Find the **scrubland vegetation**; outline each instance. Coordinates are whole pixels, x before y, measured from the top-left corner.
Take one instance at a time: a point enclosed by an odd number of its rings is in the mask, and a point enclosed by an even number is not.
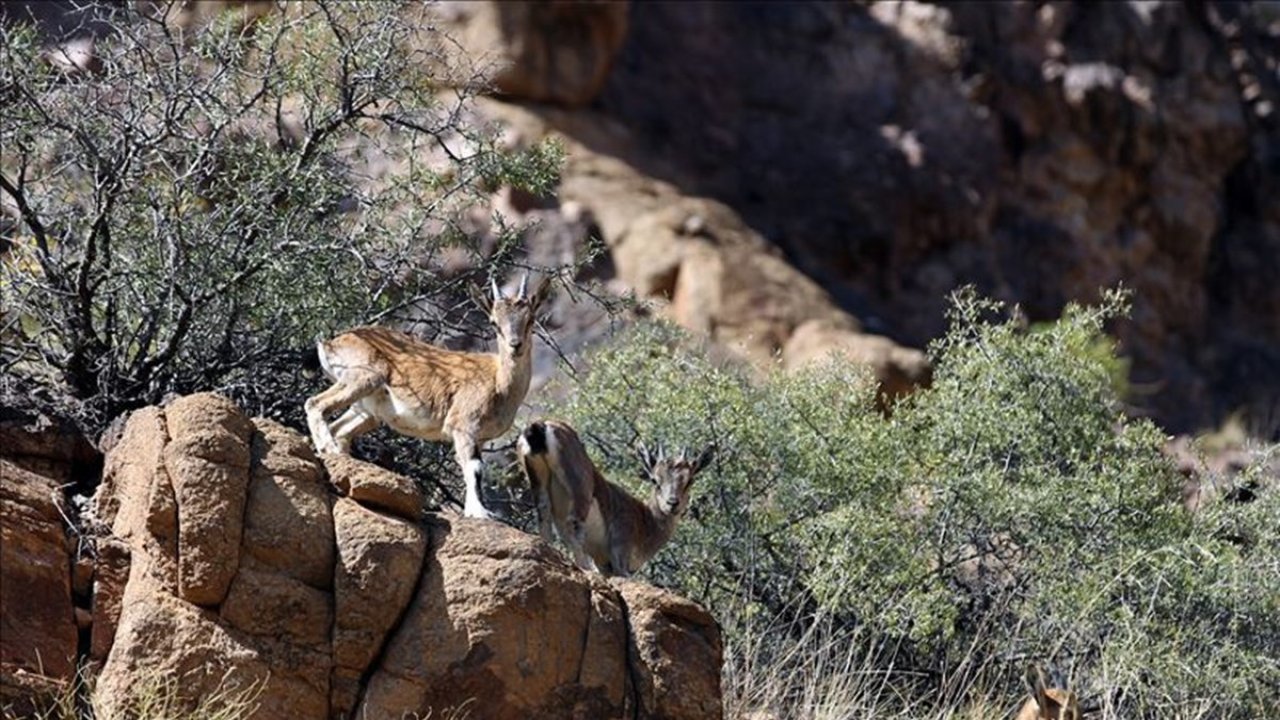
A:
[[[730,637],[729,689],[742,708],[763,704],[785,716],[820,717],[993,715],[1019,697],[1022,668],[1031,660],[1051,664],[1104,717],[1262,717],[1280,680],[1280,497],[1271,488],[1246,505],[1218,501],[1194,516],[1181,505],[1182,479],[1161,449],[1166,437],[1152,424],[1121,411],[1122,372],[1103,327],[1125,311],[1124,295],[1113,292],[1097,307],[1071,306],[1058,322],[1028,329],[1000,305],[963,291],[954,298],[951,331],[931,346],[935,383],[895,406],[889,419],[875,410],[875,384],[858,367],[839,359],[809,372],[752,380],[745,371],[714,365],[694,341],[663,325],[643,327],[591,358],[589,371],[557,410],[598,443],[597,457],[617,477],[635,477],[636,463],[622,451],[637,435],[691,445],[716,441],[723,449],[716,468],[699,480],[691,522],[681,527],[672,546],[645,570],[649,576],[715,608]]]

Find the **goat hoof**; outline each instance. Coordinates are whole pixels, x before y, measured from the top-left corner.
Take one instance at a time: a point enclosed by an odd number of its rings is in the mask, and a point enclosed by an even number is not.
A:
[[[487,520],[494,520],[496,519],[495,515],[482,506],[469,506],[464,509],[463,515],[466,517]]]

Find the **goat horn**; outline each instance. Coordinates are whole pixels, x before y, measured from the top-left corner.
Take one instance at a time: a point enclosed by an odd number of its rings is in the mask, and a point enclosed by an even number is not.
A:
[[[526,299],[526,295],[527,283],[529,275],[526,271],[523,276],[519,287],[518,298],[521,299]]]
[[[495,278],[491,275],[491,285],[494,301],[496,302],[502,299],[502,295],[499,287],[497,283]]]

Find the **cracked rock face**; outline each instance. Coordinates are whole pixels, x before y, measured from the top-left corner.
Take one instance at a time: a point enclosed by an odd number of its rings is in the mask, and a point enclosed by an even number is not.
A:
[[[68,530],[67,521],[75,512],[64,491],[98,472],[99,455],[75,430],[8,407],[0,407],[0,717],[27,717],[36,713],[33,704],[59,697],[76,672],[77,648],[84,639],[78,631],[89,616],[76,600],[84,600],[94,581],[84,560],[76,561],[78,546]]]
[[[220,395],[200,394],[134,413],[107,459],[103,482],[94,500],[96,515],[111,531],[98,545],[112,548],[101,576],[104,619],[94,615],[92,654],[103,663],[96,685],[102,709],[115,712],[157,671],[179,677],[185,699],[256,686],[257,718],[428,717],[458,709],[483,718],[713,718],[722,716],[720,689],[721,639],[715,619],[693,603],[636,582],[614,583],[580,572],[535,536],[492,522],[424,515],[412,482],[347,458],[318,460],[303,437],[270,421],[249,418]]]
[[[25,445],[21,441],[32,436],[15,433],[11,427],[0,427],[0,708],[19,714],[32,710],[27,703],[31,698],[58,694],[60,683],[70,680],[75,672],[77,630],[72,599],[72,550],[63,520],[68,511],[59,485],[67,480],[65,464],[52,460],[38,444]]]

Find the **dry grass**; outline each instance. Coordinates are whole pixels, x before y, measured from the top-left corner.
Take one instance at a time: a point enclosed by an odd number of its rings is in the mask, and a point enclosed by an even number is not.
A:
[[[1013,716],[1029,696],[1010,689],[1009,676],[1020,669],[1011,663],[992,663],[940,680],[913,677],[894,668],[895,649],[864,632],[840,630],[830,622],[821,618],[805,622],[803,627],[764,626],[741,633],[727,644],[723,684],[726,717],[730,720],[1004,720]],[[1166,720],[1204,720],[1214,716],[1214,707],[1204,704],[1194,706],[1154,703],[1143,706],[1160,708],[1158,712],[1143,711],[1139,717]],[[1105,691],[1084,697],[1085,718],[1089,720],[1136,720],[1115,706]],[[1122,683],[1104,676],[1096,679],[1097,687],[1119,687]],[[943,690],[924,691],[941,686]]]
[[[131,699],[121,708],[108,712],[96,696],[92,678],[82,669],[73,683],[69,683],[45,708],[34,716],[34,720],[239,720],[251,716],[257,708],[257,698],[263,687],[263,682],[256,682],[246,687],[230,683],[225,679],[214,691],[194,700],[183,695],[181,680],[175,676],[154,672],[139,677],[131,689]]]

